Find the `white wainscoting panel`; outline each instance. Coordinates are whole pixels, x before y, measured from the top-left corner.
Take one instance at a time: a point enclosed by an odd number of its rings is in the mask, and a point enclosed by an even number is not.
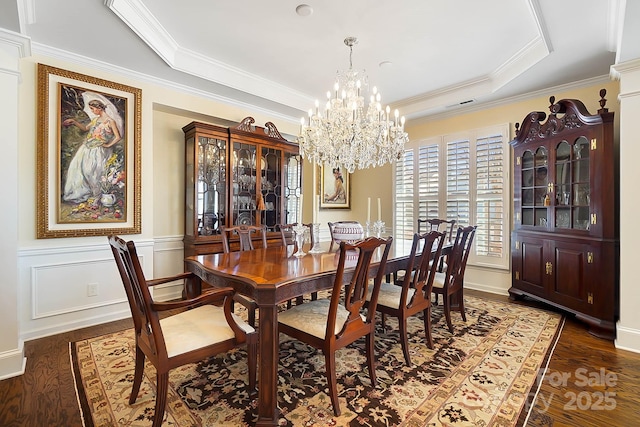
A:
[[[184,252],[183,235],[178,236],[156,237],[154,240],[154,278],[159,278],[172,276],[184,272]],[[180,281],[156,286],[154,290],[154,298],[160,301],[167,301],[181,297],[184,282]]]
[[[105,305],[127,302],[127,298],[113,257],[112,258],[89,260],[74,262],[32,266],[32,318],[36,319],[99,307]],[[89,287],[95,288],[97,293],[93,296],[89,295]],[[144,262],[142,255],[139,259]]]
[[[122,283],[106,237],[103,239],[77,239],[82,243],[59,244],[41,248],[19,250],[19,327],[21,340],[29,340],[129,317],[131,314]],[[153,277],[153,240],[134,240],[146,277]],[[88,296],[88,285],[97,285],[97,295]]]

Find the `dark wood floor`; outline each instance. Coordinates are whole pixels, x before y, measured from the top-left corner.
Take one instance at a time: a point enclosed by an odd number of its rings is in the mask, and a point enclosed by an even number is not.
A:
[[[537,403],[528,424],[534,426],[631,426],[640,424],[640,354],[615,349],[613,343],[589,335],[583,325],[568,318],[550,363],[548,373],[544,380],[538,396]],[[26,426],[30,427],[55,426],[73,427],[82,425],[75,393],[69,358],[69,342],[76,341],[132,327],[131,320],[123,320],[31,341],[25,343],[26,371],[24,375],[0,381],[0,426]],[[468,291],[472,294],[507,301],[506,297]],[[530,305],[537,305],[532,302],[526,301]]]

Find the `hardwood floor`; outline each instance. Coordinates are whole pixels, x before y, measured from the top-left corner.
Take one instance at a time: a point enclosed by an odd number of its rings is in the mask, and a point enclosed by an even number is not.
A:
[[[638,425],[640,401],[640,354],[615,349],[613,343],[592,336],[586,332],[585,326],[568,317],[539,392],[536,405],[527,425],[534,426],[625,426]],[[24,375],[0,381],[0,427],[25,426],[31,427],[54,426],[74,427],[82,425],[75,392],[69,357],[69,342],[76,341],[132,327],[131,320],[122,320],[31,341],[25,343],[26,371]],[[507,297],[471,291],[465,291],[474,295],[506,301]],[[542,306],[532,301],[518,302],[534,306]]]

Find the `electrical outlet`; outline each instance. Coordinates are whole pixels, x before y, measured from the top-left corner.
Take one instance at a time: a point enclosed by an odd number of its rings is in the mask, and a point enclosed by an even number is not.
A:
[[[98,283],[91,283],[87,285],[87,296],[90,297],[97,296],[98,294]]]

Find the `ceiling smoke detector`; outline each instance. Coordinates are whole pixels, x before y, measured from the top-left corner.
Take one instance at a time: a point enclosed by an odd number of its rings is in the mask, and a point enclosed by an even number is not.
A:
[[[300,16],[305,16],[303,17],[310,16],[313,12],[313,8],[310,6],[306,4],[301,4],[296,7],[296,13]]]

